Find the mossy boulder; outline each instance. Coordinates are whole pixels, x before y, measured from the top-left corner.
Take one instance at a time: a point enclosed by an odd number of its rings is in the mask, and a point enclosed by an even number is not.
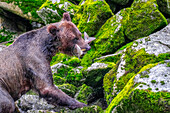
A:
[[[35,0],[37,1],[33,0],[28,0],[30,1],[26,0],[1,0],[0,4],[0,8],[1,8],[8,11],[20,16],[29,20],[34,21],[42,22],[41,18],[40,18],[36,12],[39,8],[45,1],[46,0],[37,0],[39,1]]]
[[[60,110],[62,111],[58,113],[103,113],[103,112],[102,108],[96,105],[91,105],[93,106],[82,107],[84,108],[79,108],[75,110]]]
[[[62,18],[63,13],[65,12],[69,12],[71,15],[72,17],[77,10],[78,8],[79,7],[67,0],[45,0],[47,1],[43,4],[42,5],[37,12],[40,17],[41,17],[45,24],[47,24],[57,22],[61,20]]]
[[[17,36],[18,35],[14,32],[12,32],[7,29],[2,27],[1,29],[0,27],[0,43],[14,40]]]
[[[68,95],[72,97],[74,97],[75,93],[76,95],[77,87],[71,84],[66,83],[68,84],[57,85],[59,89],[60,89]]]
[[[85,84],[84,84],[78,89],[80,90],[76,93],[75,98],[81,102],[88,104],[88,100],[92,94],[93,93],[93,89],[89,86],[88,86]]]
[[[138,113],[147,112],[149,113],[154,112],[161,112],[166,113],[170,112],[170,108],[169,101],[170,91],[169,87],[170,85],[169,78],[170,68],[168,65],[170,62],[169,60],[162,63],[161,62],[159,63],[149,64],[145,66],[136,74],[130,79],[126,85],[118,95],[114,98],[109,106],[106,111],[106,113],[116,112],[114,113],[126,111],[127,112],[140,112]],[[152,82],[153,80],[158,81],[156,82]]]
[[[165,14],[166,17],[170,17],[170,1],[166,0],[156,0],[158,4],[159,8],[160,11],[164,14]]]
[[[106,22],[100,29],[95,37],[97,38],[94,43],[96,49],[96,53],[94,54],[99,54],[104,55],[108,54],[113,53],[117,50],[123,45],[125,44],[125,40],[124,36],[125,38],[123,31],[123,27],[121,23],[121,22],[124,18],[125,13],[126,15],[126,10],[124,10],[126,9],[122,10],[115,15],[111,17],[111,18],[106,21]]]
[[[100,63],[97,62],[93,64],[85,70],[84,69],[83,74],[85,77],[86,78],[85,83],[86,84],[89,86],[93,87],[94,88],[101,87],[103,83],[103,79],[105,74],[111,69],[112,69],[115,64],[113,63],[110,64]]]
[[[96,39],[93,43],[94,43],[94,45],[93,49],[88,52],[84,57],[82,60],[81,64],[83,65],[87,65],[92,64],[93,60],[96,58],[103,56],[103,55],[112,54],[128,42],[135,40],[142,37],[147,36],[156,31],[162,28],[167,25],[167,21],[166,19],[158,9],[158,7],[155,0],[145,1],[135,0],[131,7],[123,9],[120,11],[115,15],[108,19],[105,24],[101,27],[97,34],[95,35]]]
[[[100,28],[106,21],[106,20],[112,16],[112,12],[111,9],[110,9],[108,4],[103,0],[85,0],[87,1],[83,1],[80,3],[80,7],[79,9],[75,14],[73,19],[73,23],[75,23],[80,31],[81,32],[87,32],[89,36],[94,36]]]
[[[135,75],[146,65],[160,62],[164,62],[164,60],[169,60],[170,58],[170,50],[169,45],[170,47],[169,36],[166,34],[170,34],[170,24],[163,29],[162,30],[150,35],[147,37],[142,38],[135,41],[123,51],[123,55],[122,55],[120,60],[116,65],[110,72],[105,75],[103,83],[104,85],[105,97],[108,104],[110,103],[113,98],[117,96],[125,87],[131,78]]]
[[[141,0],[134,0],[134,2],[131,7],[130,7],[128,11],[128,15],[126,15],[126,18],[123,24],[125,30],[124,32],[128,39],[133,40],[146,36],[147,36],[156,31],[159,30],[167,25],[167,21],[166,19],[158,9],[158,5],[156,4],[156,0],[149,0],[145,1]]]

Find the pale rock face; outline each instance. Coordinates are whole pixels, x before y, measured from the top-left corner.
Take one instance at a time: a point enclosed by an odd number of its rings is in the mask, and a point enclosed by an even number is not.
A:
[[[167,66],[167,63],[163,63],[165,64],[159,64],[152,68],[148,70],[143,72],[140,74],[136,75],[134,80],[135,84],[138,83],[143,83],[145,84],[141,84],[135,88],[138,89],[146,89],[151,88],[152,92],[165,91],[170,92],[170,67]],[[145,78],[141,77],[142,75],[146,75],[149,76]],[[170,59],[168,62],[170,63]]]
[[[102,63],[95,62],[97,63],[93,63],[90,68],[89,66],[87,70],[88,71],[90,71],[96,69],[103,68],[107,68],[108,64]]]
[[[62,17],[58,14],[57,10],[53,10],[48,8],[42,8],[41,10],[37,11],[37,13],[41,18],[44,22],[45,24],[50,23],[47,21],[52,19],[50,18],[56,16],[60,18]],[[50,17],[49,15],[50,13]]]
[[[58,63],[52,66],[51,67],[53,73],[57,73],[57,69],[59,69],[63,67],[67,68],[70,67],[66,65],[61,63]]]
[[[138,51],[139,50],[143,48],[145,48],[145,51],[150,54],[155,54],[157,56],[161,53],[165,53],[170,52],[170,24],[166,26],[166,27],[159,31],[146,37],[136,40],[138,43],[139,44],[134,44],[134,46],[136,46],[131,48],[134,49]]]

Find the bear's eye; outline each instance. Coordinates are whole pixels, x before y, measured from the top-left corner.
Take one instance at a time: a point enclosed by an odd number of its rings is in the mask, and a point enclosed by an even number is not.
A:
[[[79,39],[77,37],[73,39],[73,42],[76,43]]]

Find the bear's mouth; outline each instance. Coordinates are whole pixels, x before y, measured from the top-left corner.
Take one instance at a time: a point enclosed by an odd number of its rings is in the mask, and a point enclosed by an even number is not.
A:
[[[76,44],[75,44],[72,50],[72,54],[79,58],[80,60],[80,58],[83,54],[84,53],[80,47]]]

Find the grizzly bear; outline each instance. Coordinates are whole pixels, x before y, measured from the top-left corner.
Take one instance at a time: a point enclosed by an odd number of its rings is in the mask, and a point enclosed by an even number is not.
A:
[[[73,98],[69,96],[56,87],[53,83],[52,70],[51,72],[50,62],[53,56],[58,52],[60,52],[71,56],[75,55],[79,57],[91,48],[88,43],[95,39],[93,38],[84,40],[81,36],[82,35],[76,26],[71,21],[70,15],[67,13],[63,13],[63,19],[59,22],[48,25],[39,29],[30,31],[25,33],[21,35],[15,40],[13,44],[4,49],[0,53],[0,113],[11,113],[15,111],[15,107],[14,102],[20,98],[20,97],[31,89],[37,92],[39,96],[45,99],[49,103],[55,105],[65,106],[71,109],[74,109],[86,106],[86,104],[79,102]]]

